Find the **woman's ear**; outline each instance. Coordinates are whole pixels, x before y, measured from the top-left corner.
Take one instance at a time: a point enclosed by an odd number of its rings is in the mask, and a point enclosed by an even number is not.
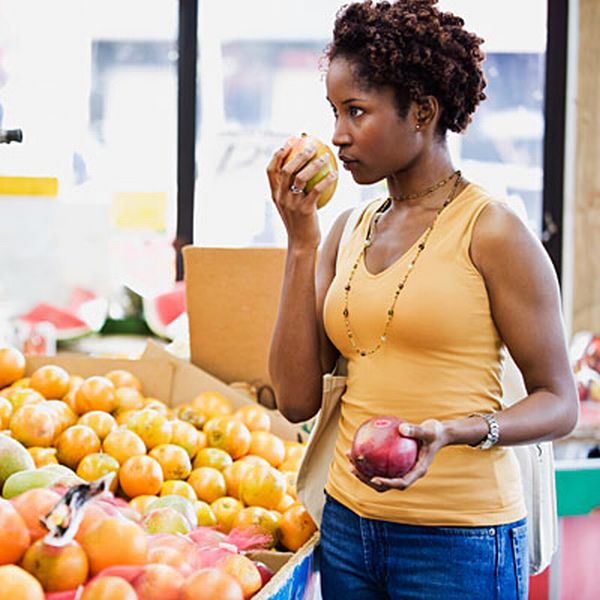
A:
[[[425,96],[412,104],[412,112],[416,130],[422,130],[431,127],[432,124],[436,124],[439,119],[439,101],[433,96]]]

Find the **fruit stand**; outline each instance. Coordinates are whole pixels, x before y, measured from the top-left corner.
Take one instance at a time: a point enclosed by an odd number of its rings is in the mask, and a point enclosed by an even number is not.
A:
[[[102,411],[98,405],[111,399],[110,394],[88,395],[92,410],[82,409],[83,393],[71,395],[80,416],[75,415],[68,402],[44,398],[17,408],[8,420],[9,427],[0,439],[0,451],[9,444],[29,446],[25,453],[32,464],[15,465],[12,473],[2,472],[4,499],[0,500],[0,564],[0,582],[14,581],[16,586],[27,573],[36,576],[23,582],[23,590],[32,589],[32,599],[41,588],[29,580],[41,582],[47,593],[66,592],[82,587],[95,599],[94,582],[119,586],[112,579],[129,582],[141,598],[170,598],[140,592],[149,578],[161,576],[144,566],[153,553],[153,563],[164,565],[167,573],[194,592],[181,597],[203,598],[196,591],[207,582],[190,581],[195,575],[212,569],[222,578],[233,577],[233,588],[243,590],[242,598],[266,599],[300,597],[314,587],[313,552],[317,537],[306,518],[296,522],[297,527],[286,528],[284,515],[300,514],[304,510],[287,492],[294,493],[292,479],[260,457],[269,456],[268,447],[254,447],[253,461],[247,462],[251,476],[242,475],[237,488],[214,492],[212,482],[198,483],[200,475],[210,473],[222,478],[215,464],[211,468],[197,461],[203,450],[196,448],[191,470],[184,437],[177,443],[152,444],[150,436],[161,434],[156,427],[144,430],[137,427],[134,417],[154,417],[171,410],[178,417],[172,423],[186,423],[201,398],[217,399],[221,406],[228,406],[240,417],[213,417],[213,426],[206,431],[209,443],[203,456],[237,456],[237,460],[227,459],[230,466],[247,457],[249,448],[235,451],[219,443],[218,427],[219,421],[244,432],[248,428],[241,415],[268,415],[268,429],[253,429],[257,434],[248,436],[248,444],[265,439],[281,441],[273,447],[302,449],[302,444],[296,443],[297,429],[275,412],[268,413],[245,396],[197,367],[166,352],[151,341],[139,360],[100,358],[66,354],[52,357],[28,356],[23,380],[29,385],[38,381],[41,374],[65,372],[81,379],[78,390],[86,390],[109,374],[118,373],[130,383],[138,380],[144,393],[145,407],[134,411],[124,425],[114,427],[107,418],[111,413],[119,419],[125,413],[112,404],[112,411]],[[74,485],[90,492],[84,477],[96,480],[99,472],[87,472],[80,467],[90,457],[110,459],[96,464],[105,473],[118,470],[119,496],[109,493],[106,500],[91,501],[74,532],[74,540],[59,546],[61,552],[71,552],[70,564],[79,565],[69,579],[60,568],[67,558],[52,562],[52,569],[40,568],[51,549],[47,532],[36,521],[45,515],[67,489]],[[144,441],[139,451],[126,458],[106,444],[113,434],[132,433],[131,440],[136,437],[134,429]],[[28,406],[37,408],[28,416],[43,417],[34,427],[20,429],[14,416]],[[33,436],[45,435],[40,424],[63,429],[44,446],[32,446]],[[192,550],[175,561],[169,558],[184,538]],[[190,520],[198,528],[192,529],[174,507],[194,507]],[[23,397],[23,391],[32,389],[7,386],[5,393],[14,402]],[[268,495],[257,483],[259,471],[268,476],[272,486]],[[134,397],[129,386],[115,387],[117,391],[126,388],[130,393],[120,395],[123,409]],[[280,523],[268,530],[275,508],[281,508]],[[36,524],[36,537],[21,525],[21,512],[26,522]],[[260,530],[261,547],[253,546],[247,541]],[[234,517],[246,509],[249,519],[234,525]],[[282,465],[285,459],[296,462],[287,451],[274,461]],[[65,444],[65,433],[79,433],[71,444]],[[50,457],[59,457],[62,464],[41,464]],[[190,566],[192,573],[172,569],[182,563]],[[181,462],[189,465],[184,475],[175,473]],[[199,500],[187,502],[190,486]],[[210,513],[213,518],[203,527],[199,522]],[[103,436],[101,453],[93,441]],[[116,448],[122,453],[132,449],[122,444]],[[215,524],[224,532],[213,538]],[[56,379],[46,379],[45,386],[56,385]],[[124,539],[124,544],[114,545],[115,536]],[[167,537],[173,545],[156,544]],[[68,426],[60,419],[76,417]],[[165,460],[165,450],[171,450],[170,462]],[[19,588],[14,588],[12,597],[19,597]],[[256,407],[259,411],[247,411],[243,407]],[[211,547],[206,546],[208,540],[217,540]],[[56,572],[64,574],[57,584]],[[107,422],[111,425],[103,434],[102,429]],[[21,533],[23,539],[15,538],[15,531]],[[266,532],[274,536],[265,542]],[[221,452],[219,446],[228,448],[229,452]],[[34,448],[48,450],[36,454]],[[261,568],[269,575],[263,579]],[[9,523],[17,523],[11,532]],[[279,544],[273,548],[276,534]],[[11,551],[3,557],[2,549]],[[234,479],[225,482],[234,486]]]

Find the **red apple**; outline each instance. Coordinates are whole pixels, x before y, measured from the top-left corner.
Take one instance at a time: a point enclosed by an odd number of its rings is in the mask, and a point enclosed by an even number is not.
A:
[[[260,561],[254,561],[254,562],[261,576],[262,586],[266,585],[270,580],[273,576],[273,571],[264,563]]]
[[[418,452],[418,444],[415,439],[406,437],[400,434],[399,427],[405,420],[391,416],[378,416],[365,421],[357,430],[354,437],[351,450],[351,457],[356,467],[361,473],[370,478],[374,477],[395,478],[404,476],[415,464]]]
[[[319,139],[302,132],[300,137],[295,139],[292,145],[291,150],[284,161],[284,165],[291,160],[294,156],[303,151],[309,146],[313,146],[317,149],[312,159],[313,161],[326,153],[329,159],[321,168],[307,183],[305,187],[306,193],[309,193],[320,181],[333,172],[338,172],[337,162],[333,151]],[[337,179],[335,179],[321,194],[317,202],[317,208],[319,209],[326,205],[332,197],[337,187]]]

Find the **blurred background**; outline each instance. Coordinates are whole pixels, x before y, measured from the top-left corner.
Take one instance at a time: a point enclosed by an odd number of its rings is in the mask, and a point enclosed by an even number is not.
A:
[[[176,0],[0,0],[0,128],[22,127],[24,143],[0,146],[0,176],[56,178],[58,191],[50,197],[25,193],[0,195],[0,269],[12,277],[1,280],[0,301],[6,312],[20,312],[43,300],[65,305],[74,287],[80,286],[112,298],[124,284],[145,296],[170,288],[176,276],[173,242],[177,235],[178,179],[178,78],[180,3]],[[207,0],[198,2],[195,124],[188,118],[195,144],[193,167],[193,222],[187,224],[193,244],[209,246],[285,246],[285,235],[271,204],[264,170],[272,152],[290,135],[307,131],[329,142],[333,123],[318,62],[328,39],[336,10],[344,3],[336,0],[221,2]],[[468,26],[485,38],[488,101],[483,103],[466,136],[450,136],[453,157],[469,179],[480,181],[495,193],[509,198],[539,235],[542,230],[546,1],[482,3],[477,0],[444,0],[441,5],[464,16]],[[342,171],[337,197],[320,214],[324,231],[342,209],[383,192],[380,186],[357,188]]]

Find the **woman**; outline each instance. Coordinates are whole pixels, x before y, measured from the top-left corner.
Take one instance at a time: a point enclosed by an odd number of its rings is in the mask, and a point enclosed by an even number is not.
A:
[[[335,118],[334,142],[341,161],[358,185],[386,180],[390,197],[370,202],[346,244],[337,248],[349,211],[339,216],[317,254],[321,239],[315,207],[320,193],[332,182],[334,174],[305,194],[304,185],[322,166],[312,150],[287,161],[290,143],[276,153],[267,168],[273,198],[288,232],[288,252],[279,313],[272,340],[270,369],[280,411],[293,422],[309,419],[319,411],[322,375],[333,368],[339,353],[348,359],[348,385],[344,396],[338,436],[326,488],[327,497],[321,530],[320,556],[323,597],[349,600],[386,598],[451,599],[527,598],[528,572],[525,509],[516,459],[508,446],[558,438],[570,432],[576,423],[578,407],[565,341],[557,282],[551,263],[537,239],[509,208],[463,177],[452,165],[446,141],[446,131],[463,132],[484,95],[482,39],[464,30],[462,18],[437,10],[435,0],[400,0],[396,2],[360,2],[347,5],[337,14],[332,41],[327,50],[327,93]],[[369,417],[390,414],[407,420],[400,432],[420,442],[417,464],[402,479],[366,478],[349,462],[348,453],[356,428]],[[503,409],[500,382],[507,347],[524,376],[528,395],[515,405]]]

